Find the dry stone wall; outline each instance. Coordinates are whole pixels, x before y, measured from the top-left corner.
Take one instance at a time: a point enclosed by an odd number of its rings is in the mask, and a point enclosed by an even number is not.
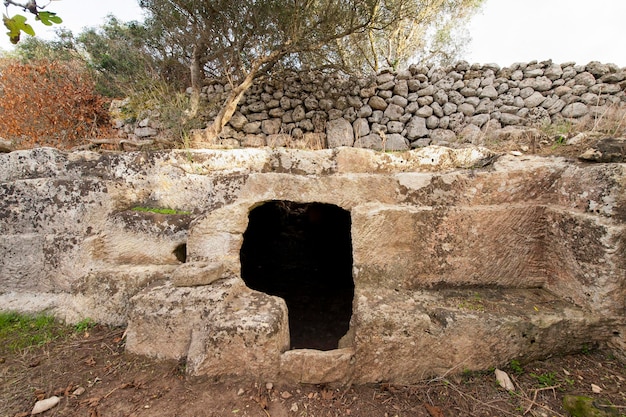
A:
[[[588,117],[600,117],[610,109],[626,105],[626,69],[615,65],[592,62],[586,65],[571,63],[556,64],[551,61],[517,63],[503,69],[494,64],[472,65],[462,61],[450,67],[412,65],[409,69],[395,73],[385,72],[369,78],[357,78],[317,73],[291,73],[254,85],[245,96],[217,144],[233,147],[284,146],[316,148],[347,146],[376,149],[399,150],[434,145],[456,145],[467,142],[477,144],[487,135],[507,126],[540,126],[563,121],[576,122]],[[212,106],[220,106],[229,91],[229,84],[213,82],[202,89],[202,97]],[[138,137],[156,133],[156,129],[150,129],[148,118],[141,121],[134,131]],[[202,143],[202,135],[198,134],[196,140]],[[204,143],[200,146],[216,145]]]

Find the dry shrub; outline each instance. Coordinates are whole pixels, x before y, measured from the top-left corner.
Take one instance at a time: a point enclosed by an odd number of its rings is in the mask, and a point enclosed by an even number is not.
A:
[[[86,143],[86,139],[112,134],[107,109],[108,104],[105,98],[96,93],[94,80],[88,70],[80,62],[63,62],[41,61],[24,63],[11,60],[0,63],[0,136],[13,141],[17,148],[28,148],[36,146],[49,146],[66,149]]]
[[[613,103],[602,106],[591,107],[590,113],[582,119],[577,126],[578,131],[586,131],[594,133],[599,133],[612,136],[620,136],[626,134],[626,104],[622,103]]]

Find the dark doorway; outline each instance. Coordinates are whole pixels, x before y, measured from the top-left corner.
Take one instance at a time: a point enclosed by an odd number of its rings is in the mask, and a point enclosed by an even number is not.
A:
[[[352,270],[351,218],[349,212],[333,205],[318,203],[299,203],[287,201],[270,201],[252,210],[249,215],[249,224],[245,233],[240,254],[243,279],[250,288],[283,298],[289,310],[289,321],[292,349],[303,348],[326,350],[336,349],[340,338],[349,330],[354,290]]]

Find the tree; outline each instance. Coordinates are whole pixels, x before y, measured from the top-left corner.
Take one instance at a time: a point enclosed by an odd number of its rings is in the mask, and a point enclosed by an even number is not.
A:
[[[192,114],[196,111],[204,72],[228,79],[232,87],[226,101],[213,122],[206,131],[207,139],[215,139],[233,115],[240,100],[255,78],[268,73],[278,64],[302,66],[308,56],[349,35],[364,31],[371,26],[384,27],[397,18],[393,15],[382,13],[384,9],[382,0],[243,0],[235,2],[228,0],[140,0],[140,5],[150,13],[153,21],[162,26],[174,45],[183,49],[189,62],[192,88]]]
[[[343,65],[361,73],[378,72],[384,69],[397,70],[408,65],[410,61],[449,63],[458,56],[467,39],[462,36],[464,25],[468,18],[480,8],[484,0],[416,0],[411,2],[388,0],[386,4],[387,9],[398,17],[385,27],[368,27],[366,31],[353,34],[339,41],[336,46],[337,55],[341,57]]]
[[[179,48],[189,66],[192,91],[191,117],[197,112],[202,81],[205,74],[226,78],[232,86],[230,93],[212,124],[206,130],[207,139],[211,140],[218,136],[235,111],[240,99],[256,78],[288,66],[301,69],[326,67],[366,69],[368,65],[363,64],[366,60],[383,62],[394,68],[422,46],[416,40],[436,26],[437,19],[445,15],[455,18],[461,14],[454,8],[460,5],[468,9],[483,0],[239,0],[140,0],[140,6],[149,12],[151,25],[159,26],[164,37],[172,48]],[[381,65],[369,65],[370,71],[379,69]]]
[[[20,3],[14,0],[4,0],[4,4],[7,10],[9,5],[20,7],[26,12],[27,11],[34,15],[36,20],[47,26],[51,26],[54,24],[58,24],[62,23],[62,19],[53,12],[45,11],[41,11],[47,6],[38,6],[35,0],[28,0],[24,3]],[[30,24],[26,23],[27,19],[24,15],[18,14],[10,17],[6,14],[3,14],[3,22],[5,26],[9,31],[7,34],[13,44],[17,44],[20,40],[21,32],[25,33],[32,36],[36,36],[34,30]]]

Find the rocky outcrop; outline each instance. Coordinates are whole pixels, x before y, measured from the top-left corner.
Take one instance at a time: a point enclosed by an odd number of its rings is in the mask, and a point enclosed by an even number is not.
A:
[[[146,153],[66,153],[46,148],[0,154],[0,250],[0,304],[4,310],[48,310],[73,323],[89,316],[96,321],[128,326],[126,346],[131,352],[186,361],[189,373],[223,377],[279,378],[309,383],[344,382],[413,382],[427,376],[504,365],[514,358],[522,361],[578,350],[593,343],[609,347],[624,356],[626,293],[626,166],[622,163],[591,163],[552,157],[499,155],[480,147],[459,148],[433,146],[391,154],[347,147],[315,151],[280,149],[193,150]],[[316,291],[348,294],[351,308],[342,335],[330,341],[330,350],[307,349],[306,337],[327,337],[315,332],[316,324],[293,321],[298,311],[281,295],[258,289],[254,280],[270,267],[283,272],[281,287],[298,292],[293,299],[308,304]],[[349,291],[336,286],[331,264],[346,266]],[[294,215],[279,231],[257,213],[269,213],[279,219]],[[333,234],[346,229],[350,255],[335,250],[346,236]],[[304,334],[303,349],[292,349],[294,333]],[[334,321],[334,305],[329,305],[323,324]],[[250,249],[253,223],[258,245]],[[311,289],[318,279],[330,287]],[[250,263],[251,254],[262,261]]]

